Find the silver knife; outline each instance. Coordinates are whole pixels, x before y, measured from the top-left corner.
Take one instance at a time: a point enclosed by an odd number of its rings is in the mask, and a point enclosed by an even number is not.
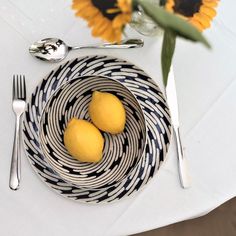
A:
[[[187,188],[191,187],[191,180],[189,174],[187,162],[186,158],[184,155],[181,140],[179,129],[179,122],[178,105],[176,91],[175,81],[173,69],[172,64],[169,72],[166,90],[167,101],[170,109],[171,117],[173,129],[173,135],[175,135],[177,146],[178,163],[180,180],[183,188]]]

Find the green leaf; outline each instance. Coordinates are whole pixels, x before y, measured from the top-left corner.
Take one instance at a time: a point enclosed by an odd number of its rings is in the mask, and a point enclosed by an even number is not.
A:
[[[170,69],[173,56],[175,49],[176,40],[176,36],[174,32],[170,30],[165,30],[164,35],[162,47],[161,58],[162,70],[163,80],[165,87],[167,84],[168,76]]]
[[[173,31],[177,35],[193,41],[197,41],[203,43],[206,47],[210,48],[210,45],[204,37],[200,31],[199,31],[193,26],[185,20],[180,17],[168,12],[161,7],[156,5],[152,3],[152,0],[135,0],[133,4],[139,4],[144,9],[145,13],[151,17],[157,24],[165,30],[169,30]]]

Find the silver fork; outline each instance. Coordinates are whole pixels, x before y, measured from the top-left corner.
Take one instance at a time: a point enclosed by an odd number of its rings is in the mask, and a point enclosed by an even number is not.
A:
[[[25,109],[26,105],[26,91],[25,76],[23,75],[14,75],[13,78],[13,110],[16,116],[15,131],[13,149],[11,164],[10,175],[9,186],[12,190],[16,190],[19,188],[21,175],[21,154],[20,149],[21,137],[20,133],[21,121],[21,117]]]

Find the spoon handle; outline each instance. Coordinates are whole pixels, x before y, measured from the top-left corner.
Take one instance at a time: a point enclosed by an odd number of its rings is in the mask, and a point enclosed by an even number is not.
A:
[[[103,48],[110,49],[121,49],[134,48],[138,48],[143,47],[144,43],[142,39],[126,39],[128,40],[124,40],[119,43],[114,43],[116,44],[110,43],[106,43],[99,45],[81,46],[70,47],[71,50],[84,49],[105,49]]]

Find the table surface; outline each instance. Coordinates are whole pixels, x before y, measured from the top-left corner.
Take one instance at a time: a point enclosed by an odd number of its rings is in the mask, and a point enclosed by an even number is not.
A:
[[[58,236],[70,234],[85,235],[125,235],[152,229],[205,214],[224,202],[236,195],[236,145],[232,145],[235,139],[236,121],[236,68],[235,64],[236,46],[236,18],[231,9],[236,9],[236,1],[221,1],[218,10],[218,15],[211,28],[205,34],[211,43],[213,49],[209,51],[201,45],[178,40],[174,63],[180,113],[181,131],[185,154],[188,158],[193,186],[189,190],[184,190],[180,187],[177,169],[177,160],[174,139],[171,143],[167,160],[158,173],[143,190],[134,196],[115,203],[100,205],[86,205],[60,197],[44,184],[33,171],[27,159],[22,155],[22,181],[20,191],[12,192],[8,187],[8,183],[14,128],[14,117],[11,106],[12,74],[25,74],[27,79],[27,90],[29,95],[43,77],[57,65],[44,63],[31,57],[28,52],[29,45],[36,40],[47,37],[58,37],[64,39],[70,45],[94,43],[100,41],[91,37],[85,22],[75,17],[70,9],[71,0],[43,0],[39,1],[23,0],[0,0],[0,47],[1,51],[0,64],[1,79],[0,94],[0,106],[2,113],[0,120],[0,150],[1,154],[0,163],[0,185],[1,189],[0,200],[0,235],[17,235],[32,236],[43,235]],[[119,57],[130,61],[144,69],[158,84],[163,89],[161,80],[160,61],[161,38],[145,38],[145,47],[141,49],[125,50],[83,50],[69,53],[68,59],[86,55],[103,54]],[[138,37],[139,35],[132,30],[128,30],[128,36]]]

